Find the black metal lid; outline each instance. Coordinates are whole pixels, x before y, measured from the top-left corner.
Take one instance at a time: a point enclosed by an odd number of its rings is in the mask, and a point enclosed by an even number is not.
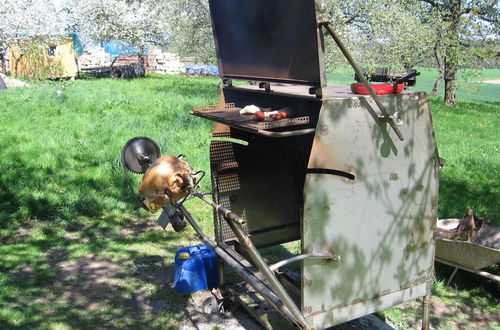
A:
[[[305,84],[313,86],[326,86],[326,76],[324,72],[323,56],[319,32],[316,19],[316,5],[314,0],[209,0],[217,54],[219,70],[221,78],[246,79],[251,80]]]

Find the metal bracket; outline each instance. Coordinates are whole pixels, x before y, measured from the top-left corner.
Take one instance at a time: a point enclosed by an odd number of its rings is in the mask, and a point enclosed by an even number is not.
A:
[[[309,88],[309,94],[312,95],[317,95],[315,96],[319,99],[321,99],[323,95],[321,87],[313,87]]]
[[[263,89],[267,92],[271,91],[271,86],[269,82],[260,82],[259,84],[259,88]]]
[[[395,112],[394,114],[390,115],[380,115],[379,118],[382,121],[387,122],[391,122],[396,126],[402,126],[404,122],[403,121],[402,116],[400,112]]]

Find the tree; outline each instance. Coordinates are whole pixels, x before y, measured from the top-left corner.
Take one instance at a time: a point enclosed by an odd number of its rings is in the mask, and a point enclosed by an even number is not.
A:
[[[72,30],[77,31],[84,42],[101,42],[107,40],[119,40],[127,42],[136,47],[139,53],[140,58],[142,58],[144,48],[148,44],[166,44],[167,35],[167,20],[162,3],[152,0],[109,0],[104,2],[99,0],[67,0],[65,3],[65,9],[68,13],[69,19],[72,25]]]
[[[365,67],[383,64],[390,64],[394,67],[406,67],[414,65],[420,62],[432,48],[431,25],[423,19],[415,21],[415,15],[424,16],[415,2],[411,6],[404,1],[396,0],[389,0],[382,3],[377,0],[354,0],[350,1],[334,0],[322,0],[320,9],[324,20],[330,21],[334,28],[354,55]],[[169,22],[169,43],[179,54],[195,56],[199,61],[206,63],[215,63],[215,56],[208,0],[170,0],[164,8]],[[326,61],[329,68],[347,65],[338,49],[331,40],[327,39]]]
[[[168,17],[169,27],[169,44],[176,53],[185,56],[194,56],[196,61],[208,64],[211,63],[216,63],[215,56],[215,47],[212,30],[208,0],[169,0],[163,9]]]
[[[439,67],[439,74],[436,81],[434,92],[437,92],[440,80],[444,78],[445,86],[445,92],[444,101],[447,106],[456,106],[457,73],[460,66],[465,64],[470,57],[472,41],[476,41],[481,39],[498,38],[499,20],[499,16],[500,8],[497,0],[419,0],[424,8],[438,20],[439,24],[436,24],[435,32],[439,37],[437,40],[434,51]]]
[[[352,1],[330,0],[324,0],[322,8],[323,18],[330,21],[360,64],[366,69],[371,67],[383,65],[396,69],[402,69],[406,70],[423,62],[428,56],[435,42],[432,18],[413,1],[389,0],[383,2],[375,0],[356,0]],[[329,67],[338,65],[343,56],[339,53],[335,46],[329,46],[327,57]]]
[[[64,29],[65,23],[61,11],[56,8],[51,0],[4,0],[0,8],[0,59],[4,59],[9,46],[15,46],[22,49],[34,43],[41,46],[45,45],[51,41],[51,37],[57,37]],[[23,55],[21,51],[20,57],[12,59],[17,64]]]

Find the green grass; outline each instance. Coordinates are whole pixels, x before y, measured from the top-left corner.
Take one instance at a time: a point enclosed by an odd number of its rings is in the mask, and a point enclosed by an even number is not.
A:
[[[2,130],[0,141],[2,159],[0,163],[0,227],[7,228],[20,224],[29,219],[66,221],[79,216],[93,217],[104,214],[120,214],[131,210],[133,198],[126,186],[120,161],[121,148],[128,139],[135,136],[148,136],[159,142],[163,153],[176,155],[184,153],[195,168],[208,168],[207,154],[199,151],[208,149],[211,124],[188,114],[188,110],[193,107],[217,102],[218,89],[217,81],[212,79],[178,77],[172,78],[153,78],[124,81],[110,79],[70,82],[62,89],[56,84],[19,90],[7,90],[0,95]],[[59,96],[56,90],[63,90]]]
[[[151,268],[165,273],[165,268],[146,261],[146,267],[138,267],[136,262],[157,256],[157,260],[171,260],[179,247],[198,242],[190,228],[186,233],[163,232],[146,211],[137,210],[136,196],[128,188],[120,161],[121,147],[133,136],[149,136],[159,143],[164,154],[184,154],[195,168],[208,169],[208,148],[212,124],[186,113],[193,107],[218,102],[218,80],[180,76],[175,77],[151,77],[127,81],[106,79],[47,84],[28,88],[7,90],[0,93],[0,119],[2,133],[0,137],[0,277],[0,328],[11,329],[67,327],[78,328],[94,328],[96,324],[108,327],[174,327],[184,316],[178,312],[184,309],[188,298],[162,286],[154,285],[147,276]],[[123,265],[132,264],[121,270],[124,275],[105,287],[111,296],[103,300],[95,298],[99,307],[91,310],[85,294],[70,294],[81,279],[77,277],[58,290],[56,284],[61,282],[61,262],[80,260],[88,254]],[[134,298],[137,290],[145,290],[141,297],[147,301],[159,299],[169,302],[169,307],[158,314],[147,312],[138,315],[123,308],[122,301]],[[208,234],[212,232],[210,212],[193,201],[189,207]],[[132,174],[135,188],[141,177]],[[210,184],[208,178],[201,186],[208,191]],[[88,292],[101,291],[101,286],[91,287]],[[131,235],[121,231],[133,227]],[[138,229],[151,223],[144,232]],[[64,291],[69,297],[59,297]]]
[[[496,79],[500,79],[500,69],[486,69],[481,71],[478,76],[471,79],[467,83],[464,79],[464,71],[459,71],[459,75],[457,97],[458,103],[469,100],[499,103],[500,101],[499,93],[500,85],[496,84],[486,84],[482,82],[485,80]],[[433,68],[425,68],[420,67],[416,68],[421,74],[417,78],[416,86],[412,87],[413,90],[424,91],[430,94],[433,88],[438,71]],[[328,73],[327,77],[329,83],[342,84],[346,84],[354,82],[354,70],[345,68],[336,70],[334,72]],[[444,91],[444,82],[442,82],[438,96],[443,99]]]
[[[500,185],[498,173],[500,162],[500,104],[482,102],[464,101],[456,108],[451,109],[443,106],[440,100],[431,99],[433,119],[440,157],[446,159],[446,163],[440,174],[440,193],[439,218],[445,218],[462,217],[465,213],[465,207],[470,205],[479,217],[489,216],[491,223],[500,226],[500,210],[498,201],[500,200]]]
[[[165,285],[165,279],[157,281],[153,275],[163,273],[179,247],[199,242],[191,229],[181,234],[163,230],[154,224],[155,216],[137,208],[136,194],[130,192],[120,162],[121,147],[132,136],[148,136],[158,141],[164,154],[184,154],[196,169],[209,170],[208,151],[212,123],[187,114],[190,108],[218,102],[218,80],[212,78],[176,76],[151,76],[144,79],[125,81],[107,79],[52,83],[20,89],[0,91],[0,256],[0,328],[11,329],[41,328],[93,328],[98,324],[103,327],[117,328],[175,328],[179,322],[188,318],[184,312],[191,298],[177,293]],[[461,217],[467,206],[472,206],[480,217],[487,213],[498,224],[498,206],[499,120],[499,103],[461,100],[458,109],[443,107],[438,99],[430,99],[440,155],[448,161],[441,173],[440,217]],[[82,263],[91,256],[118,266],[93,280]],[[189,201],[189,207],[208,234],[212,232],[211,211],[196,201]],[[131,310],[122,304],[127,299],[138,299],[149,305],[158,300],[166,301],[169,305],[159,312]],[[73,276],[66,276],[63,268],[72,262],[79,262],[79,271]],[[480,295],[487,298],[481,304],[487,308],[493,304],[490,292],[480,291]],[[203,190],[210,190],[210,180],[204,179]],[[141,176],[133,175],[135,187]],[[466,292],[476,292],[467,286]],[[285,247],[294,250],[294,244]]]
[[[452,287],[446,285],[443,278],[437,278],[433,285],[431,298],[433,302],[430,321],[432,327],[436,329],[498,329],[500,326],[500,321],[498,317],[500,314],[500,306],[498,303],[498,298],[491,294],[492,291],[498,291],[494,283],[488,283],[485,281],[480,285],[466,274],[460,272],[456,274],[460,277],[452,282]],[[422,315],[422,309],[421,302],[417,301],[411,301],[388,309],[378,313],[386,322],[395,326],[399,329],[413,329],[420,328]],[[449,276],[451,269],[444,270],[439,263],[437,273],[442,275],[446,273]],[[440,315],[437,316],[438,310]]]

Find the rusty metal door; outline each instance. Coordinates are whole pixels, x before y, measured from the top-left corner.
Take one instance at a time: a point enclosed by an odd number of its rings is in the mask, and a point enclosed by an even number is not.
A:
[[[423,92],[380,97],[391,113],[398,111],[402,114],[404,123],[400,128],[406,140],[400,141],[388,125],[379,121],[375,111],[376,107],[370,97],[357,97],[326,101],[321,110],[307,171],[304,193],[304,217],[302,225],[303,253],[333,252],[341,256],[341,262],[314,260],[304,260],[302,272],[302,309],[311,325],[322,328],[333,325],[425,295],[429,293],[433,267],[434,247],[433,232],[437,215],[438,179],[438,157],[427,98]]]

